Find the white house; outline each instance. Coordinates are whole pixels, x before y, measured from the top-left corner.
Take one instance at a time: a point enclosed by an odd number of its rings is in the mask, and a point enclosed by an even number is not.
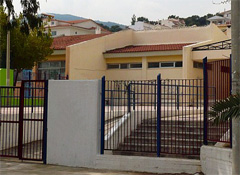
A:
[[[171,28],[178,28],[185,27],[185,23],[184,20],[170,18],[169,19],[165,19],[161,20],[161,25]]]
[[[140,21],[136,21],[134,25],[130,25],[129,28],[134,30],[137,31],[152,30],[167,29],[170,27],[159,25],[161,24],[153,25],[149,23],[147,23]]]
[[[223,16],[219,16],[217,15],[212,17],[207,20],[211,22],[209,23],[213,23],[217,25],[226,25],[224,24],[229,25],[231,24],[231,10],[227,10],[229,11],[225,11],[218,14],[222,15]]]
[[[86,19],[70,21],[66,21],[54,19],[54,15],[42,14],[43,18],[43,21],[45,25],[45,28],[50,29],[53,37],[62,36],[82,35],[93,34],[99,34],[110,33],[109,31],[103,28],[98,24],[94,21],[90,19]]]

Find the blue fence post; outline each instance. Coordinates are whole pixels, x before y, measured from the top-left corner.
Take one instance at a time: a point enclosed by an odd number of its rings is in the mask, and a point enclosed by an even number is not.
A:
[[[33,114],[33,106],[34,108],[33,100],[34,102],[33,95],[34,95],[33,92],[33,88],[31,86],[32,72],[29,71],[29,84],[28,82],[29,88],[29,99],[31,96],[31,108],[32,106],[31,111]]]
[[[111,98],[109,99],[111,99],[110,103],[111,107],[111,111],[115,110],[114,109],[114,94],[112,93],[114,93],[112,89],[111,92]]]
[[[230,73],[229,71],[230,77],[230,95],[232,95],[232,54],[230,54]],[[230,146],[232,149],[232,118],[230,121]]]
[[[157,157],[160,157],[161,149],[161,74],[159,74],[157,78]]]
[[[129,84],[127,88],[128,92],[128,111],[130,114],[131,110],[131,84]]]
[[[208,79],[207,64],[207,58],[206,56],[203,60],[203,69],[204,85],[204,136],[203,134],[204,138],[204,145],[208,145],[207,134],[208,136],[208,116],[207,118],[208,114]]]
[[[46,164],[47,162],[47,119],[48,103],[48,82],[46,79],[45,83],[44,92],[44,106],[43,121],[43,151],[42,149],[43,153],[43,163]]]
[[[135,110],[135,102],[136,104],[135,95],[135,91],[133,91],[133,110]]]
[[[177,86],[177,110],[179,110],[179,86]]]
[[[197,102],[196,106],[197,104],[197,110],[199,106],[198,102],[199,104],[199,97],[198,92],[199,94],[199,89],[197,85],[197,93],[196,94],[197,98]]]
[[[101,143],[100,150],[100,154],[104,154],[104,139],[105,123],[105,76],[103,76],[102,79],[102,87],[101,91],[102,89],[101,96],[102,94],[101,103]]]

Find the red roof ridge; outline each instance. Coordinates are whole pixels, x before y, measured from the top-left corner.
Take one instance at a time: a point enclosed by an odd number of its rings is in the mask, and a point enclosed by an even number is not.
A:
[[[182,50],[183,47],[189,45],[194,44],[192,43],[168,43],[170,44],[165,43],[164,44],[160,44],[142,45],[130,45],[120,48],[118,48],[106,51],[105,53],[124,53],[141,52],[146,52],[163,51],[178,50]]]
[[[81,19],[79,20],[75,20],[67,21],[72,24],[73,24],[85,22],[89,21],[93,21],[90,19]]]
[[[53,37],[53,42],[51,48],[53,48],[55,50],[65,50],[67,46],[68,46],[79,43],[90,40],[101,37],[108,35],[110,33],[106,33],[104,34],[96,34],[80,35],[66,36],[62,36],[54,38]]]

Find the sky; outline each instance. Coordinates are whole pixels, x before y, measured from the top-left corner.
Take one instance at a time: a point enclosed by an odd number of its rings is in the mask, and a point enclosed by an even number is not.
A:
[[[158,21],[156,20],[166,19],[170,15],[176,15],[182,17],[186,17],[194,15],[204,16],[208,13],[214,14],[226,10],[230,10],[230,3],[217,5],[213,3],[218,3],[223,0],[39,0],[40,4],[40,13],[50,13],[69,14],[91,19],[96,20],[116,22],[122,24],[126,25],[130,25],[131,19],[134,13],[138,17],[143,16],[147,18],[152,21]],[[17,12],[21,11],[20,0],[14,0],[15,11]]]

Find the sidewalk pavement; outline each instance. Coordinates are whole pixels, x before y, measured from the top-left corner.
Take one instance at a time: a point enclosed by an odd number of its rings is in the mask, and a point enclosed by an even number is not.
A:
[[[157,174],[145,173],[124,172],[116,171],[104,170],[100,170],[81,168],[77,168],[61,166],[51,165],[45,165],[41,163],[33,162],[23,162],[17,159],[5,158],[0,158],[0,175],[155,175]],[[163,175],[174,175],[172,174],[160,174]],[[183,175],[188,175],[186,174],[180,174]]]

